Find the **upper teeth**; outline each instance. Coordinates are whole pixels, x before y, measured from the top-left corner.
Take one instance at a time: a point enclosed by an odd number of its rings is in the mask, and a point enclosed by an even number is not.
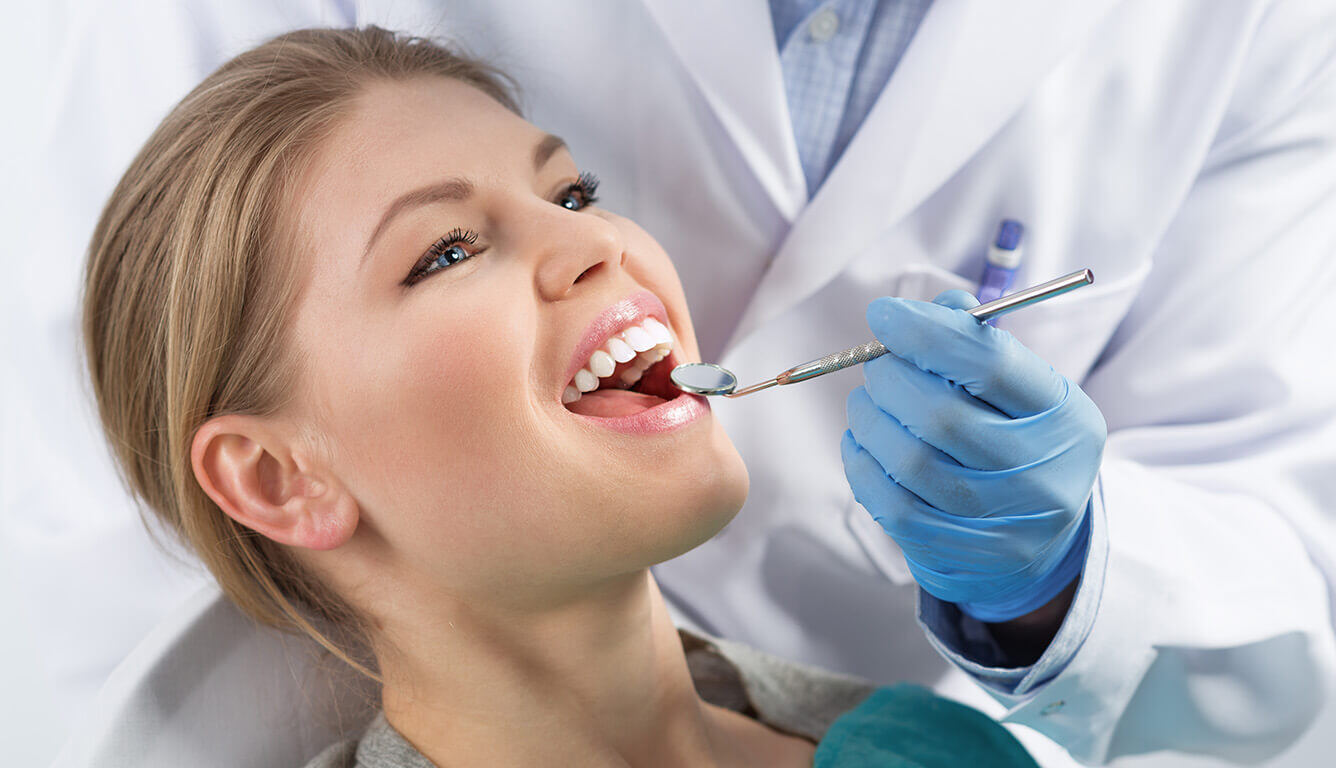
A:
[[[662,359],[671,351],[673,345],[671,332],[661,323],[652,317],[647,317],[637,325],[630,326],[609,338],[601,348],[595,350],[584,367],[577,371],[571,383],[564,389],[562,403],[571,403],[579,400],[582,393],[599,389],[599,379],[612,376],[617,364],[635,360],[622,373],[618,379],[624,388],[634,385],[648,368]]]

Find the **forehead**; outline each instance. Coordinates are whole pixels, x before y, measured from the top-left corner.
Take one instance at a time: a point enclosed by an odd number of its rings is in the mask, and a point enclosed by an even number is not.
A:
[[[466,83],[442,77],[421,77],[405,81],[374,81],[363,88],[346,119],[336,132],[335,145],[345,146],[363,155],[371,153],[390,156],[416,155],[420,159],[428,145],[440,147],[439,156],[466,162],[469,155],[489,154],[470,150],[479,145],[501,149],[508,143],[519,141],[529,146],[542,132],[505,108],[485,93]]]
[[[473,86],[449,78],[427,76],[404,81],[373,81],[364,87],[346,116],[316,150],[300,184],[298,216],[302,230],[335,217],[354,226],[353,219],[374,215],[388,201],[404,191],[455,176],[477,179],[530,172],[533,147],[545,134]]]

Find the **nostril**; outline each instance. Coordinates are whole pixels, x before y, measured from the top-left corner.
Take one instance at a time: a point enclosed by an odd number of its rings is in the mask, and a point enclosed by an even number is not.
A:
[[[579,283],[580,282],[603,266],[602,261],[589,267],[576,278],[575,283]]]

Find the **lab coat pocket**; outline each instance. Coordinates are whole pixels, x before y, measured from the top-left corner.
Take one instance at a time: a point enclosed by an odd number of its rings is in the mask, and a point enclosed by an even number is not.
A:
[[[994,325],[1010,332],[1027,347],[1073,381],[1082,383],[1103,352],[1109,349],[1110,342],[1149,274],[1152,264],[1148,261],[1094,268],[1095,282],[1075,291],[998,318]],[[1057,274],[1037,275],[1030,278],[1022,273],[1021,278],[1037,282],[1054,278]]]
[[[930,301],[942,292],[952,289],[961,289],[973,294],[977,289],[976,283],[940,267],[925,263],[910,265],[892,281],[893,284],[885,295],[924,301]]]

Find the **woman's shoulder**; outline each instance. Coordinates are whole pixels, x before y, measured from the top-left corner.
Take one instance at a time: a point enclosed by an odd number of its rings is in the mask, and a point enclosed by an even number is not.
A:
[[[780,658],[740,643],[680,629],[679,633],[697,695],[710,704],[744,714],[775,729],[817,741],[816,768],[902,764],[907,757],[924,766],[970,764],[1027,767],[1035,765],[1015,739],[991,718],[969,707],[944,699],[921,687],[907,684],[881,687],[863,679]],[[303,768],[359,768],[363,766],[395,766],[399,768],[430,768],[434,767],[391,727],[382,712],[376,715],[361,735],[332,744],[307,763]]]
[[[305,764],[302,768],[355,768],[358,739],[345,739],[329,746]]]
[[[305,764],[302,768],[367,768],[373,766],[392,766],[396,768],[436,768],[391,726],[382,711],[378,711],[360,736],[343,740],[330,745]]]
[[[876,690],[875,685],[863,679],[780,658],[743,644],[683,629],[678,629],[697,694],[706,702],[750,716],[776,729],[819,741],[834,721],[860,704]]]

